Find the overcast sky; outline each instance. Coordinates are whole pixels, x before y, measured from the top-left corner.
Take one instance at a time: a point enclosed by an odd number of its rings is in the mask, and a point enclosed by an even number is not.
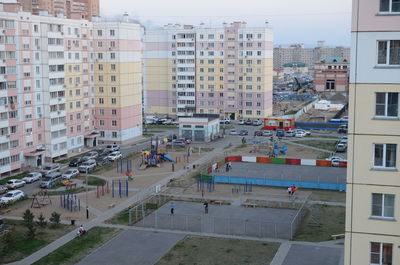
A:
[[[308,45],[313,45],[319,40],[325,40],[328,45],[339,45],[350,46],[351,0],[101,0],[101,16],[110,16],[119,15],[128,12],[131,17],[138,19],[144,24],[148,25],[159,26],[169,23],[174,23],[198,25],[202,22],[213,25],[219,25],[223,22],[246,21],[249,26],[263,26],[266,19],[273,29],[275,38],[275,45],[279,44],[304,43]]]

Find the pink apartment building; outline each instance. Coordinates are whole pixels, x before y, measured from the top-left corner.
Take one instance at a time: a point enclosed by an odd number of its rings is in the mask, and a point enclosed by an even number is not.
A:
[[[318,92],[328,93],[343,92],[348,92],[349,86],[349,75],[350,65],[347,58],[341,58],[329,57],[319,61],[314,64],[314,89]]]
[[[83,151],[84,148],[95,146],[100,143],[123,143],[132,140],[141,135],[141,97],[141,30],[138,24],[123,22],[104,23],[99,20],[93,22],[35,15],[20,11],[19,4],[0,4],[0,175],[5,173],[29,166],[37,167],[49,162],[56,158]]]

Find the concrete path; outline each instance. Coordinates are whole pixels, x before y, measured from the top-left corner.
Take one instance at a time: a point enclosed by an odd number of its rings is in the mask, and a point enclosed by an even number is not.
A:
[[[341,256],[341,250],[337,248],[316,246],[308,246],[300,244],[293,244],[290,248],[286,257],[281,265],[322,265],[320,264],[327,265],[339,265]]]
[[[185,236],[181,234],[162,232],[157,232],[134,230],[128,230],[123,232],[119,235],[83,259],[78,265],[107,265],[111,264],[126,265],[136,264],[145,265],[153,265],[177,243]]]
[[[188,170],[182,169],[177,171],[155,184],[147,188],[142,190],[141,192],[110,209],[104,212],[91,221],[85,224],[85,228],[89,229],[100,224],[131,205],[142,200],[151,194],[153,194],[157,186],[163,186],[167,184],[171,179],[176,178],[188,172],[186,171]],[[67,234],[20,261],[11,264],[16,265],[28,265],[33,263],[37,261],[73,239],[76,237],[76,231],[72,231]],[[222,152],[222,148],[217,148],[200,158],[189,165],[191,169],[193,164],[202,164],[208,161]]]

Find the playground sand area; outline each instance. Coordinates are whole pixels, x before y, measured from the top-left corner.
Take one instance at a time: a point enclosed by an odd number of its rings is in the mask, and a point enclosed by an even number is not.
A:
[[[285,154],[279,154],[278,157],[285,158],[291,158],[314,159],[323,159],[330,156],[326,153],[317,151],[308,148],[285,143],[278,146],[280,147],[285,144],[288,148]],[[241,145],[234,147],[226,152],[230,155],[253,156],[261,156],[268,157],[271,153],[268,148],[258,144],[253,144],[250,139],[245,146]]]

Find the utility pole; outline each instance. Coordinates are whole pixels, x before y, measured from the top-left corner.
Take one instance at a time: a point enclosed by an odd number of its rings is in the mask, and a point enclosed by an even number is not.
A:
[[[89,215],[88,202],[88,169],[86,168],[85,180],[86,186],[86,218],[89,219]]]

